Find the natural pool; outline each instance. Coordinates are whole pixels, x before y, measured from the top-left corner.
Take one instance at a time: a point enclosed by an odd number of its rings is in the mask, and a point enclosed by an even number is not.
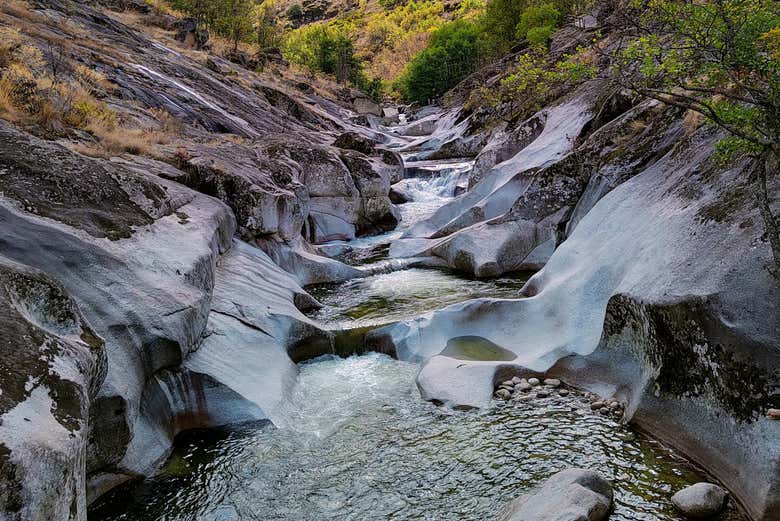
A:
[[[497,402],[487,410],[450,411],[422,401],[413,382],[418,366],[377,354],[345,358],[323,357],[301,365],[300,379],[283,425],[248,425],[227,430],[188,433],[178,438],[175,452],[159,476],[139,483],[123,486],[101,499],[90,515],[90,521],[218,521],[323,520],[358,521],[370,519],[444,521],[490,520],[503,504],[567,465],[594,468],[614,484],[615,508],[610,520],[680,520],[668,499],[672,492],[703,477],[668,449],[618,424],[614,419],[591,412],[585,400],[577,397],[554,397],[538,402]],[[743,517],[731,507],[717,519],[724,521],[743,521]]]
[[[341,283],[307,287],[308,291],[323,304],[322,308],[311,313],[311,317],[331,327],[338,326],[348,328],[380,324],[410,318],[424,312],[444,307],[470,299],[483,297],[506,298],[517,298],[520,290],[531,273],[520,273],[489,280],[465,279],[451,272],[433,269],[413,268],[374,275]]]

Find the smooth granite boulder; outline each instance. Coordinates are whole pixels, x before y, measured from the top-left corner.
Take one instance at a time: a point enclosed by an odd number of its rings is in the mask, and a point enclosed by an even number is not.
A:
[[[705,519],[710,518],[717,514],[724,506],[727,496],[727,492],[722,488],[714,484],[701,482],[687,487],[677,492],[672,496],[671,500],[675,507],[687,517],[697,519]]]
[[[511,502],[497,517],[497,521],[599,521],[607,519],[613,501],[613,494],[611,484],[595,472],[587,469],[571,468],[559,472],[519,498]]]

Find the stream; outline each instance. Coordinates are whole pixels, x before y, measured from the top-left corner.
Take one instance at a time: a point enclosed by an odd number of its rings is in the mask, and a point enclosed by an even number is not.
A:
[[[324,356],[299,364],[300,376],[281,421],[186,432],[177,437],[173,453],[157,477],[122,485],[100,499],[90,512],[89,521],[218,521],[321,520],[360,521],[370,519],[444,521],[490,520],[508,502],[554,473],[570,466],[591,467],[613,483],[616,504],[610,520],[682,520],[668,499],[675,490],[707,478],[677,453],[609,417],[591,412],[588,400],[580,393],[551,397],[541,402],[497,402],[483,410],[453,411],[422,401],[414,381],[420,366],[375,353],[343,358]],[[310,315],[332,329],[375,325],[408,318],[423,312],[477,297],[514,298],[530,274],[518,274],[491,280],[470,280],[444,270],[397,266],[388,269],[387,246],[406,229],[451,199],[472,163],[457,160],[446,164],[413,164],[416,175],[401,182],[411,201],[401,205],[403,226],[386,234],[328,246],[347,262],[371,270],[372,275],[339,284],[307,288],[324,306]],[[746,520],[732,504],[717,519],[724,521]]]

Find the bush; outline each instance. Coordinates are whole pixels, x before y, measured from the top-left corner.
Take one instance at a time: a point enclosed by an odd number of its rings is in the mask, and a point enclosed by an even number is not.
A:
[[[304,66],[314,73],[320,72],[333,75],[340,81],[351,81],[355,83],[360,79],[361,65],[356,57],[353,43],[349,36],[339,26],[321,23],[306,26],[292,32],[284,42],[283,49],[286,58],[292,62]]]
[[[485,13],[481,20],[483,31],[489,47],[496,56],[508,52],[519,40],[526,39],[532,45],[545,45],[559,23],[564,17],[581,9],[590,2],[586,0],[488,0],[485,9]]]
[[[521,15],[521,19],[516,28],[516,37],[519,39],[525,39],[530,44],[534,46],[546,46],[560,20],[561,14],[552,3],[540,4],[542,5],[528,7]]]
[[[477,68],[482,59],[483,52],[479,25],[465,20],[458,20],[446,24],[433,33],[427,48],[412,59],[400,82],[400,89],[407,99],[421,103],[440,96]]]

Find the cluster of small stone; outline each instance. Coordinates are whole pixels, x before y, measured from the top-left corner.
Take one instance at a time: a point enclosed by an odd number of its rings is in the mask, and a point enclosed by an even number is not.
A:
[[[610,415],[618,418],[623,416],[624,410],[624,405],[614,398],[605,400],[593,393],[582,393],[574,389],[566,388],[559,379],[551,378],[540,379],[535,377],[527,378],[513,377],[512,379],[503,381],[498,384],[494,395],[496,399],[522,401],[537,398],[546,398],[557,395],[562,397],[580,395],[590,403],[590,409],[605,416]]]
[[[624,407],[622,403],[615,398],[607,399],[603,399],[597,395],[592,393],[587,393],[586,396],[589,400],[591,410],[596,411],[603,415],[612,415],[618,417],[622,417],[624,412]]]
[[[538,378],[525,378],[513,377],[512,379],[501,382],[498,386],[495,392],[495,398],[506,400],[514,399],[545,398],[550,397],[554,392],[561,396],[566,396],[570,394],[569,390],[562,387],[562,382],[557,379],[549,378],[542,381]]]

